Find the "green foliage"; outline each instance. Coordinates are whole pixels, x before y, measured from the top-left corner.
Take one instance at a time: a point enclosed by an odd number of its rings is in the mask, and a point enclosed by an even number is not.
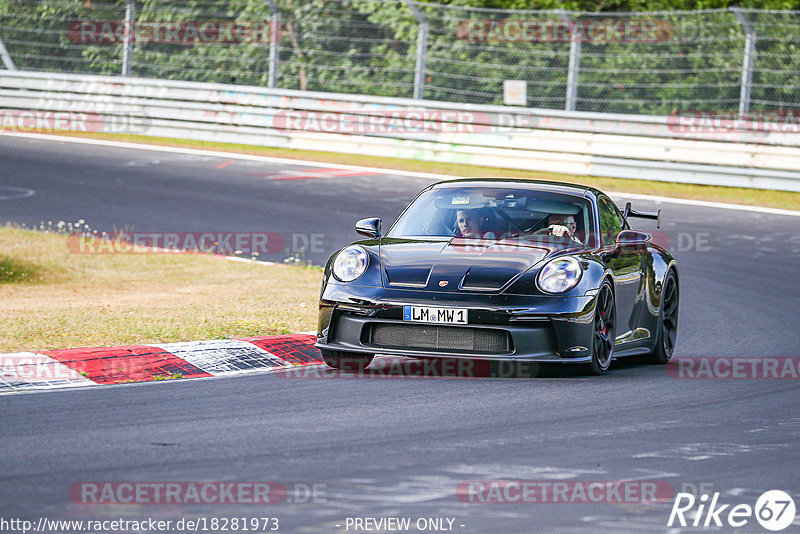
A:
[[[697,1],[681,0],[435,0],[435,3],[463,6],[502,9],[541,10],[562,9],[573,11],[600,12],[655,11],[669,11],[711,9],[727,8],[733,6],[754,9],[800,9],[800,0],[701,0]]]
[[[501,105],[504,79],[527,80],[529,107],[564,109],[570,46],[569,39],[471,39],[463,30],[474,21],[534,22],[546,26],[560,23],[560,15],[553,11],[518,12],[475,10],[470,7],[584,11],[570,17],[582,23],[658,23],[658,40],[595,40],[582,42],[578,79],[577,110],[666,115],[678,111],[737,111],[739,101],[745,34],[729,6],[732,0],[705,0],[696,4],[681,0],[440,0],[448,6],[422,1],[417,4],[429,23],[424,99]],[[267,38],[223,43],[198,40],[187,43],[161,42],[136,39],[132,46],[131,76],[267,86],[271,38],[279,39],[278,88],[401,97],[413,96],[419,22],[402,0],[274,0],[281,14],[281,34]],[[6,0],[0,4],[0,35],[19,69],[106,74],[120,74],[122,61],[122,43],[78,43],[67,28],[79,21],[124,21],[125,0]],[[751,104],[752,111],[787,111],[800,109],[800,12],[747,12],[757,33]],[[205,21],[266,25],[273,16],[265,0],[136,0],[135,20],[138,25]],[[800,8],[800,0],[741,0],[737,5],[750,8]],[[702,12],[678,12],[674,9],[716,9]]]
[[[19,283],[38,281],[40,276],[44,271],[42,267],[34,263],[9,256],[4,254],[0,254],[0,284]]]

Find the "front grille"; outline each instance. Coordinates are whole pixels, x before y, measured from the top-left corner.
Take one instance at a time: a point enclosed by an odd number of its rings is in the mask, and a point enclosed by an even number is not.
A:
[[[510,334],[506,331],[502,330],[479,328],[405,324],[379,323],[371,323],[367,331],[366,341],[371,345],[379,347],[407,349],[430,350],[449,352],[470,352],[488,354],[503,354],[511,352],[511,343]]]

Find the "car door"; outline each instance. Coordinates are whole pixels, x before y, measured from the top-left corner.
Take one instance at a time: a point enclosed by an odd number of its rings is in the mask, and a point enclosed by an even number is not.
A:
[[[600,224],[602,250],[603,256],[614,274],[615,297],[617,314],[616,336],[618,340],[625,341],[633,339],[638,321],[637,313],[639,308],[635,305],[642,290],[642,252],[639,248],[627,247],[620,250],[615,250],[615,242],[618,234],[629,227],[616,205],[608,197],[602,196],[598,198],[598,212]]]

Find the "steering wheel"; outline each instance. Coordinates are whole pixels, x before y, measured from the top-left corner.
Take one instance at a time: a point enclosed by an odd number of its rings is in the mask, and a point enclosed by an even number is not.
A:
[[[536,231],[531,235],[543,236],[547,236],[551,239],[557,239],[565,242],[576,243],[576,242],[570,234],[566,234],[559,236],[553,234],[552,230],[549,226]],[[579,239],[577,243],[583,244]]]

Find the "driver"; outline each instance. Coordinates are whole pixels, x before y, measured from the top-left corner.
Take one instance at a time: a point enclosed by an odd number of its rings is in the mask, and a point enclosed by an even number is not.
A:
[[[548,218],[548,227],[542,230],[547,231],[551,234],[558,237],[568,238],[577,243],[581,243],[579,239],[574,235],[577,228],[577,224],[573,215],[551,214]]]
[[[470,209],[468,210],[457,210],[456,217],[456,222],[459,235],[465,238],[488,239],[494,239],[494,232],[483,232],[483,227],[488,219],[478,209]]]

